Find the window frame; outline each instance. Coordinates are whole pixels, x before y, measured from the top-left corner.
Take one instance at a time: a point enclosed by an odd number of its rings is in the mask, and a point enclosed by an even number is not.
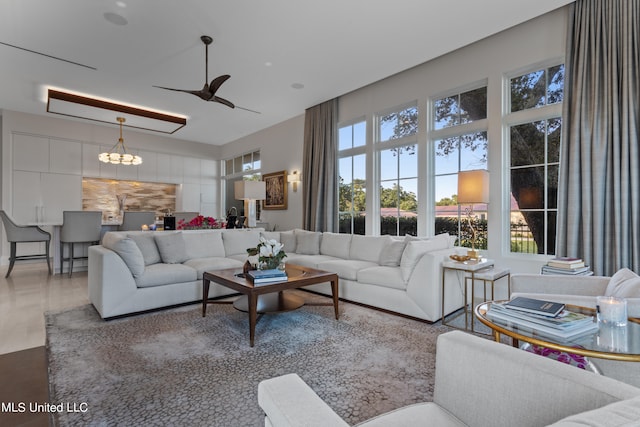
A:
[[[560,102],[522,110],[511,112],[511,79],[526,74],[564,64],[566,59],[558,57],[519,68],[503,74],[502,131],[502,147],[503,159],[501,173],[504,178],[501,192],[502,196],[501,202],[506,214],[502,216],[501,228],[502,232],[502,256],[520,259],[526,258],[542,261],[547,260],[556,255],[532,253],[516,252],[511,252],[511,127],[534,122],[559,118],[562,122],[561,126],[565,126],[562,113],[564,100]],[[545,199],[545,236],[547,236],[549,226],[546,216],[549,210]],[[545,150],[545,171],[549,164],[547,160],[548,154]],[[547,184],[545,175],[545,190]]]

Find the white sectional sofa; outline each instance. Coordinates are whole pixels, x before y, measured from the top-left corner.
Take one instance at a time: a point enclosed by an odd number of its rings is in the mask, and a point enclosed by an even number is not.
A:
[[[164,307],[201,300],[202,276],[204,271],[228,268],[241,268],[247,258],[246,249],[257,245],[261,236],[282,242],[287,256],[284,261],[338,273],[339,277],[339,293],[342,298],[432,322],[441,319],[441,261],[453,252],[453,239],[446,234],[428,238],[395,238],[388,236],[364,236],[294,230],[282,232],[268,232],[258,229],[236,230],[194,230],[174,232],[109,232],[104,237],[101,245],[89,247],[89,299],[104,319]],[[451,286],[447,290],[445,311],[449,313],[463,306],[462,290]],[[212,283],[209,298],[233,294],[232,290]],[[311,290],[330,295],[330,287],[325,284],[309,286]]]
[[[624,383],[498,343],[458,331],[441,334],[437,342],[435,383],[433,401],[415,404],[394,410],[358,424],[362,427],[387,427],[410,426],[534,427],[550,425],[557,427],[619,427],[640,425],[640,389]],[[258,403],[265,413],[265,427],[349,427],[295,372],[262,381],[258,387]]]

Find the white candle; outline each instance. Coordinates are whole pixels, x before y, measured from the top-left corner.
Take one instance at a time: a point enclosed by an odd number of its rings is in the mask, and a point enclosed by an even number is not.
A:
[[[598,321],[605,325],[618,326],[626,326],[627,322],[627,301],[622,298],[599,296],[597,299],[597,303]]]

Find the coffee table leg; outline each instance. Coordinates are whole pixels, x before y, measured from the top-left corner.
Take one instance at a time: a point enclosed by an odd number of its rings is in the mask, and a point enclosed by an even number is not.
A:
[[[253,294],[249,294],[248,297],[249,320],[250,332],[250,346],[252,347],[254,346],[255,328],[257,321],[257,295]]]
[[[339,319],[339,301],[338,288],[339,290],[338,283],[338,279],[335,280],[331,282],[333,301],[336,321],[337,320]]]
[[[206,313],[208,296],[210,284],[210,280],[206,279],[203,279],[203,290],[202,311],[202,317],[206,317]]]

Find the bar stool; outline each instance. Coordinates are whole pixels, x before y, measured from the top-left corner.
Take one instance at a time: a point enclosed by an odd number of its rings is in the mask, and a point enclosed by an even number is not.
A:
[[[119,228],[120,231],[131,231],[135,230],[140,231],[143,225],[155,224],[155,212],[151,211],[124,211],[123,221]]]
[[[69,277],[72,276],[74,259],[87,259],[87,256],[76,257],[74,251],[74,243],[98,243],[101,237],[102,215],[102,211],[63,211],[63,224],[60,231],[60,272],[62,275],[64,262],[68,260],[69,266]],[[68,258],[64,258],[64,248],[65,244],[69,244]]]
[[[4,210],[0,210],[0,216],[3,222],[7,239],[10,244],[10,256],[9,258],[10,264],[7,272],[5,278],[9,277],[16,260],[25,260],[46,258],[49,274],[52,274],[49,256],[49,249],[51,238],[51,234],[43,230],[37,226],[24,226],[15,224],[9,217]],[[25,243],[28,242],[45,242],[46,246],[46,253],[42,254],[17,256],[16,251],[17,243]]]

